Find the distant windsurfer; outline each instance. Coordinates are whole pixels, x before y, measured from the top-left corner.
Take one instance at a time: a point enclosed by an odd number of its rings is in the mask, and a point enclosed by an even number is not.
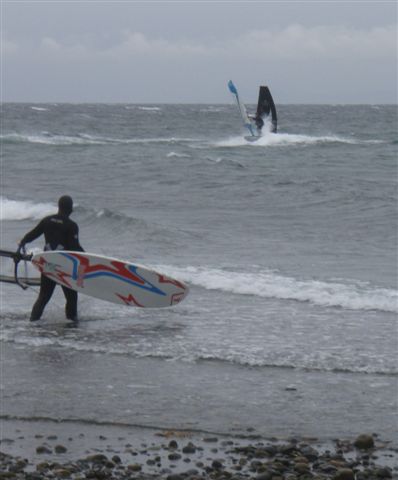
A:
[[[259,86],[259,94],[257,108],[254,115],[248,115],[245,105],[241,101],[236,88],[231,79],[228,83],[228,87],[230,91],[234,96],[244,125],[250,132],[250,137],[244,137],[250,140],[254,140],[260,137],[265,123],[265,118],[268,118],[271,114],[270,132],[275,133],[277,132],[277,115],[275,105],[269,89],[267,86]],[[254,133],[254,125],[257,130],[257,134]]]
[[[43,234],[46,243],[44,250],[57,250],[84,251],[79,242],[79,229],[77,224],[69,218],[73,210],[73,201],[70,196],[64,195],[59,198],[58,203],[58,213],[46,217],[41,220],[36,227],[27,233],[20,242],[18,251],[24,248],[25,244],[34,241]],[[44,275],[41,275],[41,282],[39,295],[32,309],[30,320],[35,321],[40,319],[45,307],[52,296],[55,288],[57,284],[52,280]],[[65,311],[67,319],[77,321],[77,304],[78,296],[77,292],[66,287],[62,286],[62,288],[66,301]]]

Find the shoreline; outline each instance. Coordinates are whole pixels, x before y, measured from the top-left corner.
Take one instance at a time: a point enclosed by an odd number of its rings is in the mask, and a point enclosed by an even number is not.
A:
[[[352,439],[336,439],[324,440],[299,436],[286,439],[263,438],[249,428],[245,436],[222,435],[196,431],[167,430],[147,428],[84,424],[71,421],[67,422],[31,421],[1,419],[0,424],[0,479],[32,480],[61,478],[80,479],[88,478],[107,479],[164,479],[168,480],[231,479],[237,480],[251,478],[261,480],[272,480],[273,476],[291,480],[317,477],[322,479],[351,480],[398,478],[398,450],[376,434],[364,434]]]

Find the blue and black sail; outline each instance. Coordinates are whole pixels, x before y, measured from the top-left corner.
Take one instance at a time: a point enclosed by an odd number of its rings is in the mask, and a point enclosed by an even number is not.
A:
[[[255,141],[261,136],[261,132],[264,125],[264,120],[271,115],[270,128],[270,132],[277,133],[277,117],[276,108],[268,86],[260,86],[257,108],[255,115],[248,115],[246,108],[239,96],[237,89],[232,81],[228,81],[228,88],[233,95],[236,101],[244,126],[249,130],[250,134],[246,139],[251,141]]]

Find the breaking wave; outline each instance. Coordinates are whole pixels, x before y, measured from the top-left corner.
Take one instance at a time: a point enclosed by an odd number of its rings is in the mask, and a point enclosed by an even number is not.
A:
[[[34,331],[27,326],[20,325],[15,328],[15,321],[4,326],[0,333],[0,341],[17,345],[21,347],[38,348],[55,346],[70,351],[139,358],[158,359],[169,361],[177,361],[189,363],[204,362],[228,363],[242,366],[266,368],[294,369],[321,372],[358,373],[362,374],[397,375],[398,371],[394,362],[377,359],[362,364],[355,359],[342,355],[336,355],[331,351],[321,353],[317,352],[304,352],[287,354],[283,347],[280,351],[266,350],[253,350],[249,347],[238,348],[227,343],[217,348],[198,342],[192,343],[188,338],[175,336],[172,341],[154,342],[149,342],[151,331],[147,330],[147,335],[137,335],[133,341],[130,334],[128,343],[119,340],[106,342],[101,336],[91,334],[82,339],[72,333],[68,336],[58,334],[49,330],[47,334],[43,324],[43,331]],[[83,317],[82,323],[88,321]]]
[[[110,145],[147,144],[156,143],[175,144],[196,141],[196,139],[190,138],[167,137],[149,138],[116,138],[83,134],[70,135],[52,134],[45,132],[38,134],[23,134],[13,133],[2,135],[0,136],[0,140],[4,143],[21,144],[25,143],[32,144],[36,144],[52,146],[75,146]]]
[[[186,282],[211,290],[217,290],[229,293],[287,300],[292,300],[302,302],[309,302],[315,305],[326,307],[339,307],[354,310],[377,310],[389,312],[398,312],[398,291],[388,288],[374,287],[360,283],[347,284],[314,280],[303,280],[281,275],[271,271],[264,271],[257,273],[245,273],[226,271],[217,269],[193,267],[179,268],[159,267],[161,271],[165,271],[169,274]]]
[[[31,106],[31,109],[35,111],[46,111],[50,110],[48,108],[40,107]]]
[[[232,137],[216,142],[216,147],[236,147],[243,146],[262,147],[267,146],[274,147],[292,145],[309,145],[333,143],[354,144],[360,144],[361,142],[356,140],[332,135],[328,136],[313,136],[298,134],[289,134],[281,133],[275,134],[267,133],[255,141],[248,140],[243,136],[238,136]]]
[[[190,158],[190,155],[184,153],[180,153],[172,151],[167,154],[167,158]]]
[[[138,109],[143,111],[158,112],[162,110],[160,107],[146,106],[139,106]]]
[[[0,221],[9,220],[27,220],[29,219],[38,220],[50,214],[57,210],[56,204],[46,203],[34,203],[28,200],[23,201],[11,200],[2,196],[0,198]]]

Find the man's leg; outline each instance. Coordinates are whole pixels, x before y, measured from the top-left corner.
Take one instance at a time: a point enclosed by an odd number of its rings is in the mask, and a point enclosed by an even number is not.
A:
[[[66,318],[70,320],[76,321],[78,320],[77,315],[77,306],[78,296],[77,292],[73,290],[63,286],[62,287],[66,300],[66,304],[65,309]]]
[[[40,319],[46,305],[50,299],[55,289],[56,283],[47,277],[41,274],[41,279],[40,290],[39,295],[32,309],[30,320],[35,321]]]

